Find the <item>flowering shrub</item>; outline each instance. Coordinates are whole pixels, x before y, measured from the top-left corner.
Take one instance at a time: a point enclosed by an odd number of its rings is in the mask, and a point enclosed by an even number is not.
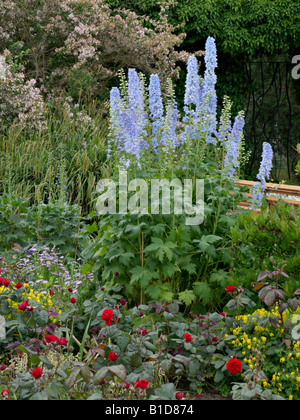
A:
[[[12,55],[8,50],[4,50],[4,57],[6,62],[4,79],[0,78],[0,100],[1,104],[0,109],[0,123],[11,124],[17,122],[21,128],[27,127],[38,130],[43,130],[46,128],[45,119],[46,110],[40,89],[36,87],[36,80],[33,79],[26,81],[24,73],[25,69],[22,66],[17,68],[13,60]]]
[[[1,16],[0,20],[1,34],[0,45],[11,45],[15,42],[22,40],[25,49],[30,48],[28,69],[45,88],[55,90],[59,94],[62,86],[69,84],[70,89],[74,89],[74,81],[78,85],[77,95],[86,93],[87,85],[92,94],[97,94],[110,78],[115,77],[121,67],[135,67],[148,72],[156,70],[163,76],[175,76],[179,73],[176,64],[179,59],[187,59],[187,53],[177,53],[176,47],[180,45],[184,38],[184,34],[178,35],[174,34],[176,28],[169,24],[167,18],[167,10],[172,2],[166,2],[162,7],[157,21],[148,18],[139,16],[129,10],[124,9],[112,11],[104,0],[70,0],[58,1],[48,0],[41,2],[30,0],[25,4],[1,0]]]

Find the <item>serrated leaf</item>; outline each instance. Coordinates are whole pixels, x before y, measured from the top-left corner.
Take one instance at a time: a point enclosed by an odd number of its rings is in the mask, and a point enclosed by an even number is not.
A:
[[[195,282],[194,285],[194,291],[195,295],[202,299],[204,304],[207,304],[210,300],[212,296],[212,290],[208,283],[204,282]]]
[[[196,299],[196,297],[193,291],[191,290],[186,290],[183,292],[179,293],[179,300],[183,302],[186,306],[190,306]]]

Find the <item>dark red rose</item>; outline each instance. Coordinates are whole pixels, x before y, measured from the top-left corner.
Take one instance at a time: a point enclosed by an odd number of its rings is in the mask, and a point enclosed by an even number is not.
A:
[[[113,314],[114,316],[113,310],[109,309],[105,309],[102,314],[102,315],[101,319],[106,322],[107,327],[112,325],[112,320]]]
[[[39,368],[35,368],[37,369],[34,369],[31,373],[36,380],[42,377],[43,373],[43,369]]]
[[[22,311],[25,311],[29,305],[29,301],[28,300],[24,301],[21,305],[19,305],[18,309]]]
[[[185,398],[185,394],[181,392],[177,392],[175,395],[175,398],[178,400],[183,400],[181,399]]]
[[[231,285],[228,285],[225,290],[229,293],[234,293],[236,289],[236,287]]]
[[[230,359],[226,366],[228,371],[232,374],[235,375],[241,372],[242,370],[242,365],[241,361],[233,357],[234,358]]]
[[[187,332],[184,336],[186,344],[187,343],[188,343],[192,341],[193,339],[192,335],[188,333]]]
[[[139,381],[134,383],[135,387],[135,388],[139,388],[143,390],[146,390],[148,387],[150,383],[148,381],[141,379],[143,380],[139,380]]]
[[[112,351],[110,351],[108,356],[108,360],[113,361],[111,362],[116,362],[116,361],[118,358],[117,354]]]

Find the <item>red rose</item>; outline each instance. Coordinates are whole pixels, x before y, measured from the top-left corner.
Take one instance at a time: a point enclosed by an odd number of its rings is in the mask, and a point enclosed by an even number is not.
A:
[[[128,382],[126,382],[125,385],[125,389],[127,389],[127,391],[130,387],[132,385]]]
[[[134,383],[136,389],[137,388],[141,388],[142,390],[146,390],[148,387],[150,383],[148,381],[144,380],[139,380],[139,381]]]
[[[43,369],[39,368],[35,368],[37,369],[34,369],[31,373],[36,380],[42,377],[43,373]]]
[[[4,280],[3,284],[6,288],[7,287],[10,285],[10,281],[6,280]]]
[[[184,336],[186,344],[187,343],[188,343],[192,341],[193,339],[192,335],[188,333],[187,332]]]
[[[58,337],[53,335],[45,335],[45,340],[43,340],[44,345],[45,344],[47,343],[49,344],[54,343],[58,343],[60,341]]]
[[[112,320],[113,314],[114,316],[113,310],[109,309],[105,309],[102,314],[102,318],[100,318],[104,321],[105,321],[107,326],[111,326],[112,324]]]
[[[25,311],[29,305],[29,301],[28,300],[24,301],[21,305],[19,305],[18,309],[22,311]]]
[[[1,396],[4,397],[8,397],[10,393],[9,390],[5,389],[1,392]]]
[[[0,371],[5,371],[7,367],[5,364],[1,364],[3,365],[0,365]]]
[[[113,361],[111,362],[116,362],[116,361],[118,358],[117,354],[112,351],[110,351],[108,356],[108,360]]]
[[[234,293],[236,288],[235,286],[229,285],[228,285],[225,290],[229,293]]]
[[[24,286],[23,285],[20,281],[20,283],[17,283],[15,286],[16,289],[20,289]]]
[[[72,288],[68,288],[68,290],[71,294],[73,291],[73,289]]]
[[[148,334],[148,330],[146,329],[145,329],[141,331],[141,334],[143,337],[147,335]]]
[[[121,306],[125,306],[127,303],[128,302],[124,299],[120,299],[122,300],[120,302]]]
[[[58,344],[61,346],[67,346],[68,342],[66,338],[64,337],[62,338],[58,341]]]
[[[71,303],[74,304],[76,303],[76,300],[73,296],[70,300]]]
[[[241,361],[233,357],[234,358],[230,359],[226,366],[228,371],[232,374],[234,375],[240,373],[242,370],[242,365]]]
[[[49,293],[51,297],[52,296],[53,296],[55,292],[52,290],[51,289]]]
[[[224,317],[226,317],[226,313],[224,312],[223,311],[220,315]]]
[[[181,399],[185,398],[185,394],[181,392],[177,392],[175,395],[175,398],[178,400],[183,400]]]
[[[216,336],[212,338],[212,342],[217,342],[218,340],[218,336],[217,338]]]

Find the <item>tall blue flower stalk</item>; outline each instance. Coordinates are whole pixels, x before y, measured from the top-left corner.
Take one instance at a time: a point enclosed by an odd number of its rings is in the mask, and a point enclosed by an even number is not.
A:
[[[263,145],[262,159],[259,171],[257,178],[259,181],[254,184],[252,192],[253,208],[257,208],[261,207],[263,198],[264,198],[266,190],[266,182],[270,177],[273,166],[273,151],[272,147],[269,143],[265,142]]]
[[[184,111],[185,115],[182,121],[186,123],[185,133],[184,131],[181,142],[182,144],[186,142],[188,138],[196,139],[198,135],[199,127],[199,118],[198,111],[200,107],[200,78],[198,72],[198,62],[196,56],[190,56],[188,60],[187,67],[187,73],[185,89],[184,104]]]
[[[217,119],[217,100],[216,87],[217,77],[215,71],[217,67],[217,53],[216,44],[214,38],[210,37],[206,40],[205,55],[205,60],[206,68],[203,82],[201,86],[200,93],[201,104],[199,110],[202,116],[206,133],[206,143],[216,143],[216,141],[212,135],[216,135]]]
[[[147,125],[147,116],[145,110],[144,98],[142,82],[139,78],[137,71],[134,69],[129,69],[128,74],[128,106],[126,112],[126,117],[127,139],[125,148],[126,152],[135,156],[137,161],[139,163],[141,151],[144,145],[144,138],[147,134],[145,130]]]
[[[226,153],[224,161],[224,171],[227,176],[233,177],[237,172],[239,168],[240,164],[240,154],[243,136],[243,129],[245,124],[244,113],[242,110],[235,119],[234,124],[232,130],[228,135],[228,139],[225,144],[226,149]]]
[[[178,145],[178,139],[176,131],[178,119],[178,114],[179,116],[177,105],[175,101],[169,98],[166,109],[166,115],[164,120],[163,129],[161,140],[161,144],[164,146],[164,150],[172,149],[173,151]]]
[[[160,131],[163,126],[164,118],[164,110],[161,91],[160,80],[158,74],[153,74],[150,76],[149,91],[149,102],[150,116],[152,123],[152,145],[154,149],[155,153],[158,153],[158,140]]]
[[[119,89],[116,87],[112,87],[110,94],[110,129],[108,141],[108,150],[107,154],[108,160],[111,156],[112,152],[112,148],[114,145],[119,153],[124,149],[124,136],[121,119],[122,109],[123,108],[122,103],[121,95]]]

